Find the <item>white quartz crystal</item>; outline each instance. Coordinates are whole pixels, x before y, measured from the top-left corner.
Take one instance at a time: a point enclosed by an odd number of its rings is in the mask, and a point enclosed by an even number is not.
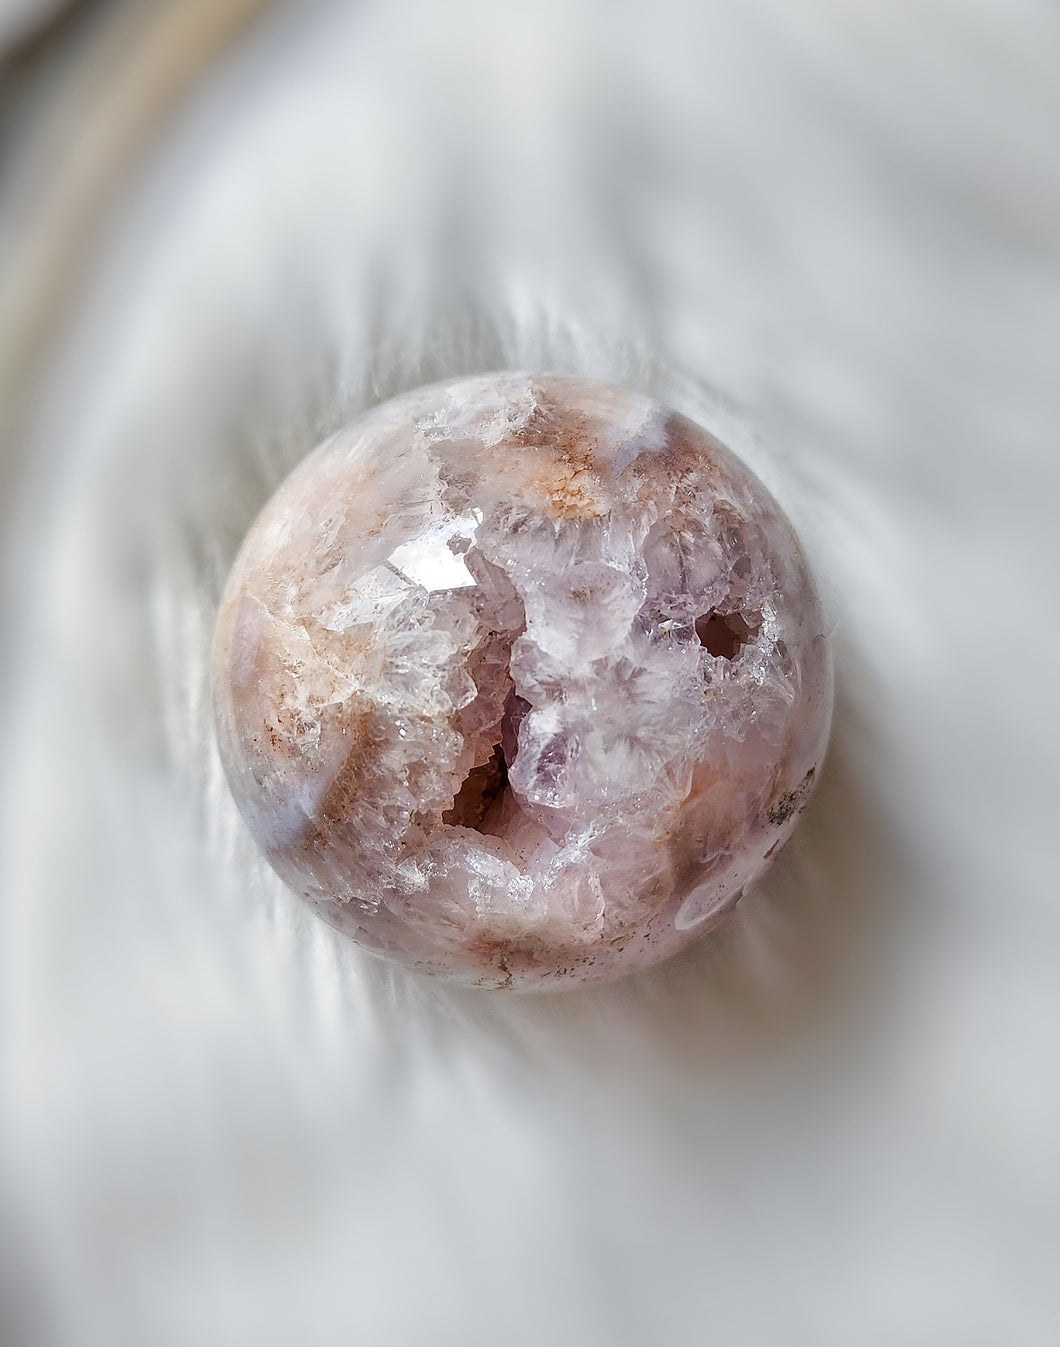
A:
[[[251,530],[232,573],[217,624],[215,688],[220,750],[239,808],[274,867],[322,916],[368,948],[478,985],[535,989],[609,977],[662,959],[722,917],[790,833],[813,784],[827,742],[832,693],[830,656],[818,599],[793,532],[771,495],[739,460],[693,423],[630,391],[574,377],[503,373],[421,389],[382,405],[321,446],[280,486]]]

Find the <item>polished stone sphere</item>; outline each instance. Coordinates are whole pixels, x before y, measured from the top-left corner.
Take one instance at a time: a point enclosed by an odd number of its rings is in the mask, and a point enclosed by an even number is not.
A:
[[[826,750],[832,703],[831,657],[820,604],[797,539],[775,500],[746,466],[703,429],[659,404],[619,387],[571,376],[500,373],[420,388],[373,409],[319,447],[281,485],[255,522],[236,561],[217,620],[215,694],[220,752],[236,801],[257,842],[281,877],[329,922],[375,952],[486,987],[548,988],[615,976],[665,958],[723,917],[794,829]]]

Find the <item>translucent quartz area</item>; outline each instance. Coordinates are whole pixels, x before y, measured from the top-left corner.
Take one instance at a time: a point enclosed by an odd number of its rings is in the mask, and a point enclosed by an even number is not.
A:
[[[375,409],[314,451],[279,488],[254,524],[234,567],[217,621],[215,708],[222,757],[239,809],[273,866],[326,920],[371,950],[481,986],[539,989],[615,976],[665,958],[721,918],[793,830],[826,748],[832,701],[831,659],[818,598],[792,529],[772,497],[744,465],[701,428],[658,404],[621,388],[573,377],[503,373],[422,388]]]

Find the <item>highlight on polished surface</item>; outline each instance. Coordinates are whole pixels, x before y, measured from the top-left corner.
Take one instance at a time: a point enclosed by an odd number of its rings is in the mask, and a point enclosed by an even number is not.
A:
[[[663,959],[721,919],[793,831],[826,751],[832,704],[831,658],[820,603],[793,531],[776,502],[750,470],[706,431],[664,406],[622,388],[567,375],[499,373],[420,388],[375,408],[319,447],[280,486],[253,525],[232,571],[217,623],[214,680],[219,749],[239,809],[275,870],[324,917],[370,950],[483,987],[555,987],[616,976]]]

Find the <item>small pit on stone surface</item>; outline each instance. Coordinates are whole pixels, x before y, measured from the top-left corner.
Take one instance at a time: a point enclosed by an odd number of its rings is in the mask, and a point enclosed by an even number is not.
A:
[[[732,660],[749,640],[753,639],[759,628],[760,622],[751,625],[740,612],[721,614],[712,611],[697,618],[695,624],[696,636],[712,656]]]

